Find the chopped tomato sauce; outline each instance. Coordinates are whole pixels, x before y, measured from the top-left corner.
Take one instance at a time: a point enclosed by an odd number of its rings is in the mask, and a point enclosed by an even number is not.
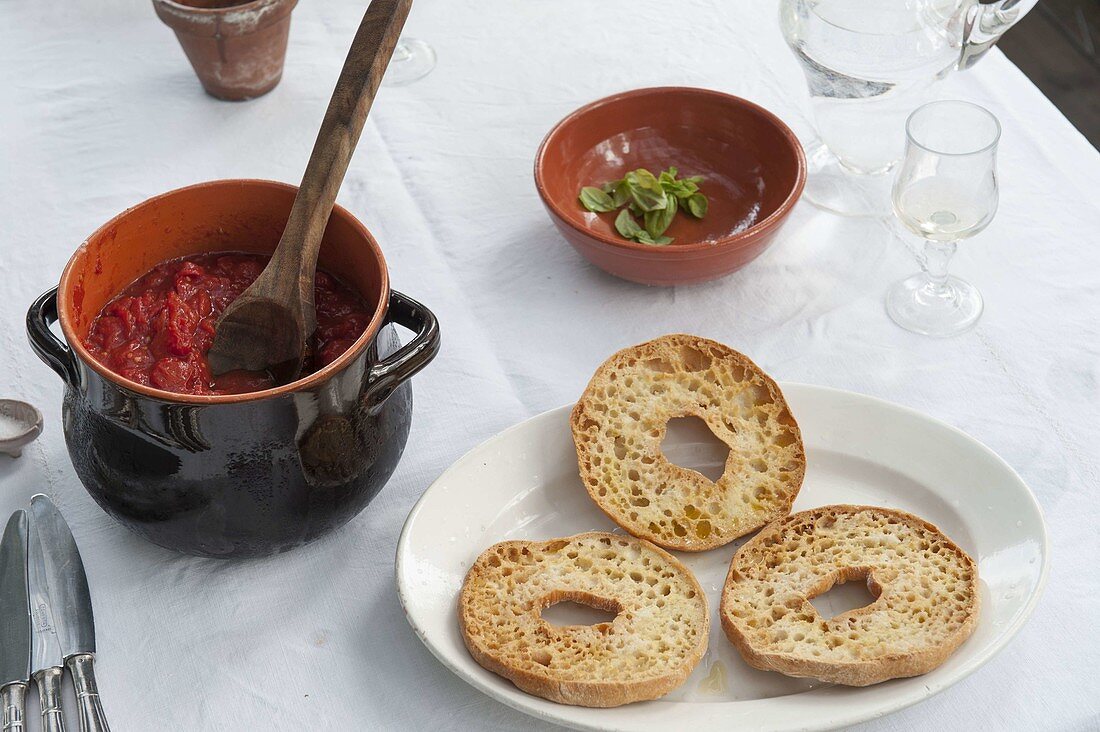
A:
[[[267,372],[232,372],[213,377],[206,356],[213,342],[216,321],[225,308],[252,283],[267,264],[269,256],[243,253],[214,253],[186,257],[161,263],[105,305],[93,323],[84,343],[94,357],[113,372],[140,384],[182,394],[205,395],[247,393],[275,386]],[[369,325],[371,314],[360,296],[330,275],[319,270],[315,278],[316,330],[308,345],[303,375],[317,371],[344,354]]]

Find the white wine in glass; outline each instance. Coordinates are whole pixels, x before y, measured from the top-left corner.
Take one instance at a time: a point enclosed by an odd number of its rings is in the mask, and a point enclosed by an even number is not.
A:
[[[981,202],[974,200],[969,189],[952,180],[933,177],[920,180],[903,190],[896,205],[897,214],[908,228],[920,236],[933,241],[953,241],[976,233],[985,227],[992,217],[992,211]]]
[[[981,295],[973,285],[947,274],[948,263],[960,240],[973,236],[988,226],[998,207],[998,187],[995,162],[1001,127],[995,116],[978,105],[961,101],[938,101],[919,107],[906,121],[906,152],[892,188],[893,209],[901,224],[925,240],[923,271],[894,285],[887,294],[886,307],[891,319],[906,329],[926,335],[944,337],[963,332],[977,323],[984,307]]]

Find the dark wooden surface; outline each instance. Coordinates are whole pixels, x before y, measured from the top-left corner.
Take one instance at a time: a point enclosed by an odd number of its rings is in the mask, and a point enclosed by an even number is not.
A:
[[[998,45],[1007,55],[1096,147],[1100,148],[1100,0],[1043,0],[1017,25],[1007,32]]]

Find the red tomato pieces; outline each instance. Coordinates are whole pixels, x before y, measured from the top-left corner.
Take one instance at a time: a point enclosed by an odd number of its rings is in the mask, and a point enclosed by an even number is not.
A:
[[[237,371],[213,377],[206,356],[212,344],[216,321],[225,308],[255,280],[270,258],[262,255],[239,253],[217,253],[191,256],[159,264],[104,306],[89,330],[84,344],[95,358],[113,372],[140,384],[178,393],[202,395],[247,393],[273,387],[269,374]],[[369,325],[371,315],[362,299],[351,289],[327,273],[318,271],[315,282],[317,329],[308,346],[303,374],[309,374],[331,363],[348,350]]]

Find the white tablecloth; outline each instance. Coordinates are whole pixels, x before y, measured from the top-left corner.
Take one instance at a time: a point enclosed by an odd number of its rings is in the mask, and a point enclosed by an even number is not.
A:
[[[142,0],[0,1],[0,395],[29,399],[46,413],[45,435],[17,461],[0,458],[0,514],[19,508],[37,490],[51,494],[71,522],[88,570],[98,620],[100,689],[115,732],[158,730],[549,729],[476,692],[439,665],[406,625],[394,588],[393,555],[401,523],[418,496],[458,455],[507,426],[576,398],[599,361],[618,348],[673,330],[699,333],[743,349],[778,378],[860,391],[913,407],[962,428],[1004,456],[1032,486],[1045,512],[1053,547],[1052,575],[1032,621],[1003,652],[973,676],[929,701],[865,726],[873,730],[1100,729],[1100,586],[1097,501],[1100,433],[1100,156],[999,52],[949,81],[951,94],[989,106],[1003,121],[1000,213],[986,232],[962,247],[953,269],[979,285],[988,309],[975,332],[943,342],[912,336],[889,323],[881,304],[885,286],[915,269],[914,259],[880,222],[841,219],[799,203],[776,246],[746,269],[723,281],[687,288],[651,289],[610,278],[582,261],[557,234],[541,207],[530,175],[535,147],[552,124],[581,103],[627,88],[666,84],[709,86],[757,100],[806,131],[804,81],[777,28],[773,2],[591,2],[587,0],[419,0],[406,30],[438,49],[439,68],[414,86],[382,90],[339,198],[383,243],[395,286],[428,304],[440,317],[445,344],[437,360],[415,379],[415,418],[405,457],[382,494],[347,527],[307,548],[263,561],[229,562],[182,557],[147,544],[108,518],[81,488],[65,451],[60,424],[61,383],[27,347],[22,318],[32,298],[55,283],[72,250],[102,221],[148,196],[193,182],[224,177],[261,177],[297,182],[365,2],[304,0],[294,12],[285,77],[273,94],[244,104],[219,102],[203,94],[172,34]]]

